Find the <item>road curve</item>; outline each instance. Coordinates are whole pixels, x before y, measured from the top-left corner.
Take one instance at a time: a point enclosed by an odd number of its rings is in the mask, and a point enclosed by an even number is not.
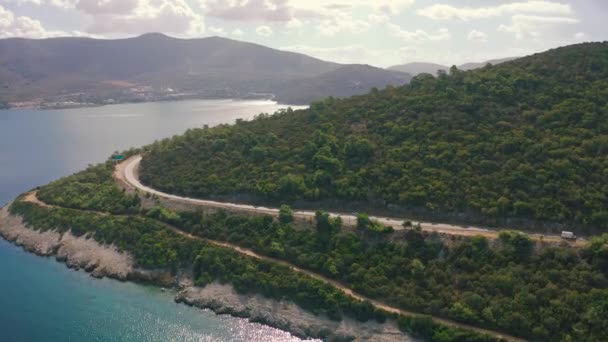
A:
[[[278,216],[279,210],[276,208],[271,208],[242,204],[215,201],[192,198],[168,194],[154,189],[142,184],[139,180],[138,175],[138,169],[143,156],[135,155],[116,165],[114,176],[128,185],[140,191],[155,195],[159,197],[181,203],[202,206],[206,207],[274,216]],[[481,235],[489,239],[498,239],[500,231],[471,226],[463,226],[441,223],[413,222],[419,223],[423,231],[435,232],[452,235],[467,236]],[[404,229],[402,225],[405,220],[386,217],[380,217],[372,216],[370,218],[379,222],[396,230],[400,230]],[[557,243],[565,242],[558,236],[552,235],[532,234],[528,234],[531,239],[538,241]],[[315,211],[299,210],[294,210],[294,216],[299,219],[308,220],[313,220],[315,216]],[[356,216],[347,214],[335,213],[329,213],[333,217],[340,217],[345,224],[353,226],[356,222]],[[570,245],[585,245],[584,241],[569,242]]]
[[[417,317],[422,314],[394,307],[377,300],[372,299],[357,293],[348,287],[339,282],[326,277],[322,275],[296,266],[286,261],[260,254],[250,249],[244,248],[237,245],[226,242],[209,239],[186,232],[168,224],[158,221],[177,234],[187,238],[202,241],[220,247],[232,250],[244,256],[277,264],[288,268],[292,271],[303,274],[317,280],[327,283],[341,291],[349,297],[362,301],[368,301],[375,307],[390,313],[410,317]],[[429,315],[427,316],[436,323],[469,330],[495,337],[499,339],[514,342],[524,342],[525,340],[503,333],[466,324],[435,316]],[[37,191],[32,191],[25,196],[21,201],[32,203],[39,206],[47,208],[60,208],[57,206],[48,204],[37,198]],[[109,215],[109,213],[89,210],[81,210],[99,215]],[[79,210],[81,209],[70,209],[73,210]]]

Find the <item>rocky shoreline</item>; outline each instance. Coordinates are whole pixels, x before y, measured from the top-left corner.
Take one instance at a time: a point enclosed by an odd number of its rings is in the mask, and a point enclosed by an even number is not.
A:
[[[76,237],[68,231],[62,234],[54,231],[40,232],[27,227],[21,218],[10,214],[7,205],[0,210],[0,236],[32,253],[42,256],[54,256],[58,261],[63,262],[70,268],[83,270],[98,278],[107,277],[123,281],[127,280],[150,283],[167,287],[175,287],[180,289],[175,298],[176,302],[211,310],[218,314],[227,314],[270,326],[289,332],[301,338],[320,338],[330,341],[374,341],[385,342],[414,341],[411,337],[404,334],[399,330],[395,322],[389,321],[383,324],[372,322],[362,323],[346,317],[340,322],[333,321],[322,315],[317,316],[301,308],[292,302],[272,300],[256,294],[248,294],[244,295],[236,293],[232,286],[213,283],[203,288],[192,286],[192,278],[185,270],[174,277],[169,270],[143,270],[135,267],[133,257],[128,253],[120,251],[114,246],[105,246],[86,236]]]
[[[203,288],[197,287],[188,287],[179,292],[175,298],[176,302],[211,310],[218,314],[227,314],[274,327],[291,333],[301,338],[318,338],[329,341],[356,341],[403,342],[415,340],[400,331],[395,322],[389,321],[383,324],[372,321],[362,323],[346,316],[340,322],[334,321],[323,315],[315,315],[288,301],[270,299],[256,294],[238,294],[231,285],[212,283]]]
[[[68,267],[76,269],[83,269],[95,277],[107,277],[126,281],[129,274],[133,272],[134,264],[133,258],[127,253],[121,252],[114,246],[103,246],[94,240],[84,236],[76,237],[68,231],[62,234],[54,231],[41,232],[28,228],[20,217],[12,216],[8,211],[8,205],[0,210],[0,235],[6,240],[24,248],[28,251],[41,256],[50,256],[55,255],[58,261],[65,262]]]

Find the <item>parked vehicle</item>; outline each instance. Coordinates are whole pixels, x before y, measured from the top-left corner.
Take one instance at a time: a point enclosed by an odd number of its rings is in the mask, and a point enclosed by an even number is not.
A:
[[[577,238],[577,237],[573,232],[567,231],[562,231],[561,234],[561,238],[571,240],[576,240]]]

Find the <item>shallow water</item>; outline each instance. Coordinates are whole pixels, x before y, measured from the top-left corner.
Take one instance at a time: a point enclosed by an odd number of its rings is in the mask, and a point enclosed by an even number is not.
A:
[[[71,270],[51,258],[42,258],[28,253],[0,239],[0,341],[264,341],[291,341],[300,340],[284,332],[240,319],[224,316],[174,303],[172,295],[157,288],[105,279],[101,280],[93,279],[85,273]],[[34,187],[82,169],[87,165],[105,160],[113,151],[142,145],[158,139],[181,133],[189,128],[233,122],[238,118],[250,118],[262,112],[271,113],[284,106],[266,101],[197,100],[193,101],[118,105],[90,108],[59,110],[0,110],[0,205],[9,201],[17,195]]]

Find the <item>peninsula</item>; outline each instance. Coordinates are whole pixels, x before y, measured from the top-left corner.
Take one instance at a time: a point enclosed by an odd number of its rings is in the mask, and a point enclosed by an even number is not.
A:
[[[453,68],[437,77],[421,74],[404,87],[392,87],[345,99],[328,98],[300,111],[287,110],[230,125],[192,129],[180,135],[121,153],[118,157],[21,195],[0,212],[0,235],[37,253],[55,256],[70,266],[92,271],[92,275],[151,282],[178,288],[177,301],[259,321],[307,337],[342,340],[407,341],[413,338],[435,341],[603,340],[608,333],[604,319],[608,305],[608,203],[607,118],[608,43],[589,43],[565,47],[468,72]],[[586,239],[574,241],[557,238],[565,228]]]

